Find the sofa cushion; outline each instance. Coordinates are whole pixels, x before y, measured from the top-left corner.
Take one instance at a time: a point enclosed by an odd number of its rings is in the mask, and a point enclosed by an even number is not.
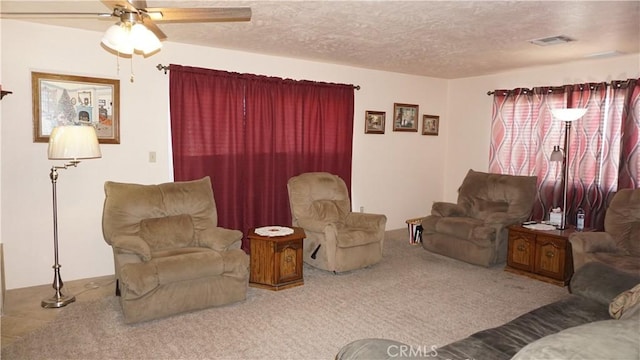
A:
[[[616,296],[640,283],[640,277],[637,273],[633,274],[600,262],[588,262],[574,273],[569,286],[569,291],[576,295],[594,300],[608,307],[610,303]]]
[[[411,358],[418,358],[410,355],[420,355],[415,353],[415,349],[408,345],[394,340],[375,338],[367,338],[354,341],[342,347],[334,360],[352,360],[356,359],[367,360],[408,359]]]
[[[612,320],[603,320],[566,329],[555,334],[547,336],[523,347],[511,360],[525,360],[535,359],[539,360],[572,359],[638,359],[640,355],[640,322],[629,320],[620,321]]]
[[[139,236],[146,241],[154,252],[168,249],[172,249],[192,246],[194,239],[194,229],[192,220],[190,215],[185,214],[181,215],[144,219],[140,223],[140,229]]]

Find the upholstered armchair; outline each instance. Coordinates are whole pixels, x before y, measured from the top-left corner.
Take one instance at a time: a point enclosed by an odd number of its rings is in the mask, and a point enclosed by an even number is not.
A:
[[[569,238],[572,249],[574,272],[588,262],[594,261],[601,262],[624,271],[640,275],[640,189],[622,189],[615,194],[605,213],[604,231],[592,232],[587,231],[572,233]]]
[[[474,264],[489,267],[506,261],[508,242],[508,226],[528,220],[536,197],[536,176],[518,176],[486,173],[469,170],[458,192],[457,203],[436,202],[432,205],[431,214],[422,220],[422,245],[426,250]]]
[[[349,194],[344,181],[338,176],[324,172],[311,172],[292,177],[288,182],[289,201],[292,214],[292,224],[305,230],[306,237],[303,244],[304,261],[310,265],[321,269],[336,272],[343,272],[363,268],[378,263],[382,258],[386,219],[386,215],[352,212]]]
[[[240,248],[242,235],[240,231],[217,227],[217,213],[210,178],[206,177],[198,180],[150,185],[106,182],[104,186],[106,196],[103,211],[103,232],[105,241],[113,248],[116,284],[126,323],[133,323],[240,301],[246,298],[249,273],[249,256]]]

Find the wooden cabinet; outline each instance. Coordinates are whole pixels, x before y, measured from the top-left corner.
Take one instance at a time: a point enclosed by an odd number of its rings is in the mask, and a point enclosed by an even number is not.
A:
[[[518,225],[509,227],[507,265],[505,270],[563,286],[568,284],[569,280],[573,273],[573,264],[568,236],[576,230],[572,227],[562,230],[541,231],[528,229]]]
[[[303,240],[305,236],[304,230],[301,228],[294,227],[294,233],[286,236],[277,236],[271,237],[258,235],[252,229],[249,233],[248,237],[250,241],[250,276],[249,285],[253,287],[267,288],[273,290],[280,290],[304,284],[303,273]]]

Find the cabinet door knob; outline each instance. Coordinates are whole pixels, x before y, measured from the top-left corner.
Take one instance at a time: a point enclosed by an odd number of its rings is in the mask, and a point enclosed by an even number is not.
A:
[[[517,246],[517,250],[520,251],[524,251],[526,250],[526,246],[524,244],[520,244]]]
[[[546,254],[547,257],[549,258],[553,258],[555,255],[555,253],[551,251],[547,251]]]

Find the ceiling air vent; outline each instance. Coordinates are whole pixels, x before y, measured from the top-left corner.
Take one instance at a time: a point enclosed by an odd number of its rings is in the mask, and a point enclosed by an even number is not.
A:
[[[555,36],[549,37],[530,40],[528,41],[531,43],[540,46],[546,46],[567,43],[576,40],[567,36],[561,35],[557,35],[559,36]]]

